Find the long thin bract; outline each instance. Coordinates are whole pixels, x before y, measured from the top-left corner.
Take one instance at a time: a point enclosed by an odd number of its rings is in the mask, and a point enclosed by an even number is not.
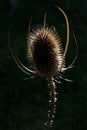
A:
[[[68,49],[69,43],[69,24],[67,16],[65,13],[60,7],[56,6],[62,13],[64,16],[66,23],[67,34],[66,37],[66,44],[65,49],[63,53],[63,59],[65,57]]]
[[[9,30],[8,33],[8,42],[11,53],[13,58],[15,62],[21,70],[25,73],[29,75],[31,74],[35,74],[36,72],[29,69],[21,63],[15,54],[14,51],[11,46],[10,41],[9,34]]]

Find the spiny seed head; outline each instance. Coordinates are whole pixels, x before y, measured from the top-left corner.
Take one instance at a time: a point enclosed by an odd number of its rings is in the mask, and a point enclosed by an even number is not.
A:
[[[55,75],[58,71],[61,71],[62,63],[65,63],[61,60],[63,59],[62,56],[62,50],[61,43],[59,35],[58,36],[54,28],[42,27],[40,27],[34,30],[32,30],[32,32],[28,38],[28,54],[33,63],[37,73],[39,73],[41,75],[46,77]]]

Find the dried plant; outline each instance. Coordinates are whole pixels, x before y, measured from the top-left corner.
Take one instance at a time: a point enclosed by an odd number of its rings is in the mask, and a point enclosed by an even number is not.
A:
[[[31,20],[29,26],[29,30],[27,40],[27,50],[28,58],[31,62],[33,67],[33,70],[31,70],[23,65],[19,60],[15,54],[10,44],[10,39],[9,41],[9,45],[11,53],[16,63],[21,70],[30,76],[36,76],[38,75],[44,77],[48,80],[48,83],[50,87],[50,109],[48,112],[48,116],[46,124],[45,122],[45,126],[44,130],[49,130],[49,129],[51,126],[53,121],[55,110],[56,95],[55,88],[55,81],[58,82],[59,82],[59,79],[63,79],[62,75],[61,77],[61,72],[63,72],[72,67],[76,60],[77,56],[76,55],[72,63],[67,67],[65,67],[65,58],[66,56],[69,43],[69,24],[67,16],[63,10],[60,7],[56,6],[55,6],[63,15],[65,19],[66,23],[67,34],[66,39],[66,45],[64,51],[63,53],[63,51],[60,37],[57,33],[57,32],[53,27],[49,28],[50,27],[46,26],[46,15],[45,13],[43,26],[40,26],[34,29],[31,30],[33,31],[30,31],[31,27]],[[75,35],[74,34],[75,43],[76,41]],[[66,79],[65,79],[65,80],[69,81]],[[9,35],[8,38],[9,40]]]

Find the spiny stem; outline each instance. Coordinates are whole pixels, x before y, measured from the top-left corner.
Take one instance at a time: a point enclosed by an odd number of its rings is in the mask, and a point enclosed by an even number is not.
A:
[[[48,80],[50,88],[50,110],[48,111],[48,115],[47,122],[45,124],[45,129],[43,130],[49,130],[50,126],[51,127],[53,120],[55,112],[55,106],[56,98],[55,87],[55,83],[53,82],[53,78],[51,77],[49,77]]]

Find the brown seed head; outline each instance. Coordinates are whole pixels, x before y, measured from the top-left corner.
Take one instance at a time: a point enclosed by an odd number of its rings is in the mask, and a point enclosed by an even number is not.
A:
[[[33,33],[30,36],[28,40],[28,53],[30,54],[30,58],[33,62],[35,68],[38,74],[39,73],[41,75],[46,77],[55,75],[58,71],[61,71],[62,63],[63,63],[62,58],[62,51],[60,39],[56,32],[54,28],[42,27],[35,29],[34,31],[33,29]]]

